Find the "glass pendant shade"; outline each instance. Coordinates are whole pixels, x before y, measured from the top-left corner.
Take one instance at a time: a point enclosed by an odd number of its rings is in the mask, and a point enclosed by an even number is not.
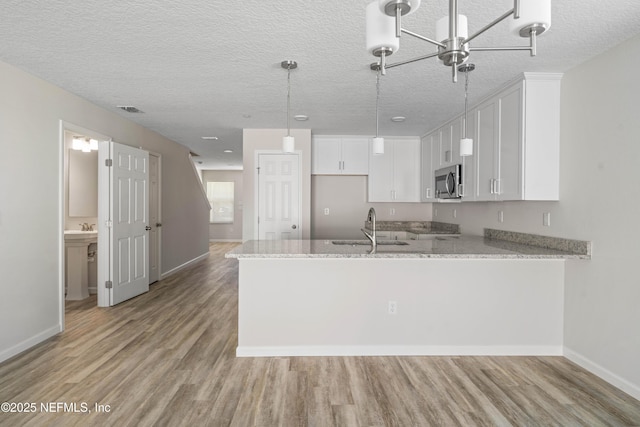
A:
[[[366,47],[368,52],[375,55],[375,51],[386,50],[393,52],[397,51],[399,47],[399,39],[396,35],[396,27],[394,17],[386,15],[378,9],[378,4],[374,1],[367,6],[366,11]]]
[[[469,138],[463,138],[461,139],[460,140],[460,156],[469,156],[473,155],[473,139]]]
[[[373,154],[379,155],[380,154],[384,154],[384,138],[380,137],[374,137],[372,141],[372,148]]]
[[[294,153],[295,149],[295,141],[293,136],[287,136],[283,137],[282,146],[283,152],[288,153]]]
[[[533,27],[541,27],[545,30],[549,29],[551,24],[551,4],[550,0],[520,0],[520,15],[519,19],[509,19],[509,30],[513,33],[525,37],[529,36],[527,29]],[[539,30],[538,34],[543,32]]]
[[[449,16],[445,16],[436,21],[436,40],[441,41],[445,40],[449,38]],[[458,28],[457,35],[458,37],[467,38],[468,36],[468,29],[467,18],[465,15],[459,14],[458,17]]]

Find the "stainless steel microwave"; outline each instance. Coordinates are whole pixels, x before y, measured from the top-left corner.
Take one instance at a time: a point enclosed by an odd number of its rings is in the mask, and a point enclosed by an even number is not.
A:
[[[452,166],[440,169],[435,171],[435,197],[441,199],[455,199],[463,197],[462,165],[458,164]]]

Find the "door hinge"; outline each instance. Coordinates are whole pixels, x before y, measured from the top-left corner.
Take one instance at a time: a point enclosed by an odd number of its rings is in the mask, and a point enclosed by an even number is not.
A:
[[[257,223],[260,224],[260,217],[257,218]]]
[[[110,167],[112,167],[113,163],[113,160],[111,159],[105,159],[105,166]]]
[[[260,172],[260,167],[255,168],[257,169],[257,173],[259,176]]]
[[[105,288],[107,289],[111,289],[113,288],[113,284],[112,281],[106,281],[105,284]]]
[[[105,225],[107,228],[111,228],[113,225],[113,221],[111,220],[107,220],[106,222],[105,220]]]

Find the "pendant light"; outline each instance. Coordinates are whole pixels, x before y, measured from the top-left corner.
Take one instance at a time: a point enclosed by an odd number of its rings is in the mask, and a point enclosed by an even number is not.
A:
[[[468,123],[467,115],[468,109],[468,95],[469,73],[475,69],[475,65],[470,63],[461,65],[457,71],[465,73],[465,98],[464,117],[463,136],[460,142],[460,156],[469,156],[473,155],[473,139],[468,137],[467,133]]]
[[[282,145],[284,153],[293,153],[295,150],[295,142],[294,138],[290,133],[290,88],[290,78],[291,70],[297,68],[297,62],[290,60],[286,60],[281,62],[281,67],[287,70],[287,135],[283,139]]]
[[[376,114],[376,135],[372,141],[372,150],[374,155],[384,154],[384,138],[379,136],[379,108],[380,86],[380,79],[381,67],[379,63],[374,63],[369,67],[376,72],[376,108],[375,106]]]

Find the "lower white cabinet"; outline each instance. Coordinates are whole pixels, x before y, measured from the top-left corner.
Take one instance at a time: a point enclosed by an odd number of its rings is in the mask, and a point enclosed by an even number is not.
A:
[[[420,162],[421,158],[420,139],[416,138],[385,138],[385,147],[384,154],[374,154],[370,149],[369,160],[368,202],[421,202],[420,191]]]

